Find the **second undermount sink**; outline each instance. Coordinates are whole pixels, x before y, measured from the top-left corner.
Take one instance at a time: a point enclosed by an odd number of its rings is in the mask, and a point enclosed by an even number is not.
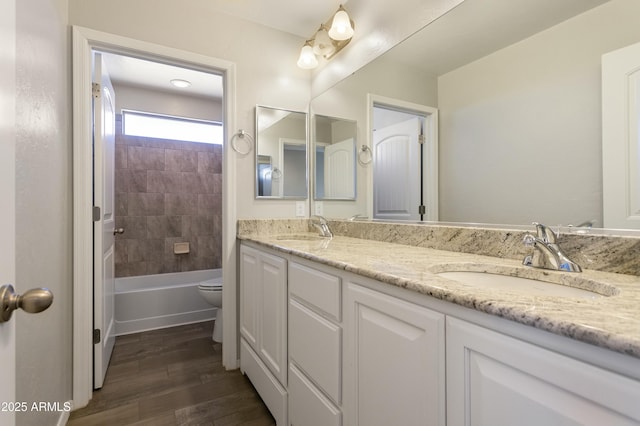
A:
[[[573,275],[569,277],[563,277],[558,274],[552,277],[559,281],[566,279],[567,283],[549,281],[519,276],[514,276],[512,271],[490,272],[482,270],[455,270],[455,268],[442,268],[446,270],[434,271],[439,276],[468,285],[499,290],[505,290],[533,296],[543,296],[594,299],[616,295],[619,290],[613,286]]]

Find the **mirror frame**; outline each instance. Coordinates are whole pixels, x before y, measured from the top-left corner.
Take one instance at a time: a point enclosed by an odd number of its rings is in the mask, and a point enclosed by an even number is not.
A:
[[[309,200],[309,145],[309,114],[305,111],[292,110],[257,104],[255,107],[255,141],[254,172],[255,176],[254,183],[254,196],[256,200]],[[266,156],[259,151],[260,138],[259,115],[260,109],[265,109],[279,111],[296,114],[301,114],[301,121],[304,121],[304,138],[301,139],[290,135],[279,136],[279,141],[288,140],[294,140],[304,142],[296,145],[304,145],[305,153],[304,165],[305,169],[305,196],[267,195],[259,195],[260,179],[258,165],[264,163],[260,158]],[[277,167],[272,172],[276,171]]]

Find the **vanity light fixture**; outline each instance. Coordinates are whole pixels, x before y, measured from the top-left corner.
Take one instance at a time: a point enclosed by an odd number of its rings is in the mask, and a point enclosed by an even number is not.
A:
[[[297,64],[300,68],[307,69],[311,69],[318,66],[318,57],[322,57],[328,60],[349,43],[354,33],[354,24],[341,4],[339,9],[327,23],[321,25],[315,34],[312,39],[306,41],[301,50]]]
[[[181,79],[173,79],[169,82],[174,86],[180,88],[185,88],[191,86],[191,82]]]

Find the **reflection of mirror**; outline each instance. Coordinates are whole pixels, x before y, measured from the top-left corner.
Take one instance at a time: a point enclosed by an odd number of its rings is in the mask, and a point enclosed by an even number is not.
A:
[[[315,172],[314,176],[315,200],[354,200],[356,195],[356,161],[355,156],[356,152],[357,132],[356,122],[349,120],[320,115],[313,115],[313,142],[315,159],[314,164]]]
[[[575,224],[595,220],[597,226],[602,226],[601,56],[605,53],[640,41],[640,26],[636,24],[640,11],[640,2],[633,0],[466,0],[451,11],[312,101],[311,108],[316,113],[333,113],[366,123],[366,96],[370,93],[436,107],[439,114],[439,221],[528,225],[534,220],[554,224]],[[358,167],[358,196],[349,208],[324,203],[324,215],[330,217],[344,217],[370,210],[369,192],[359,185],[367,180],[372,167]],[[369,128],[362,128],[360,142],[370,144]]]
[[[307,198],[307,145],[306,140],[307,130],[306,123],[307,113],[291,111],[256,105],[256,198],[292,198],[303,199]]]

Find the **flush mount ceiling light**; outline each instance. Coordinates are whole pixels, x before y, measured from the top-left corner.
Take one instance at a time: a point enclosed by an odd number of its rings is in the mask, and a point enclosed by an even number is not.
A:
[[[191,86],[191,82],[181,79],[173,79],[169,82],[174,86],[180,88],[185,88]]]
[[[327,23],[321,24],[318,30],[312,38],[306,41],[301,50],[297,64],[300,68],[307,69],[315,68],[318,64],[318,57],[322,57],[328,60],[349,43],[354,33],[354,24],[341,4],[339,9]]]

